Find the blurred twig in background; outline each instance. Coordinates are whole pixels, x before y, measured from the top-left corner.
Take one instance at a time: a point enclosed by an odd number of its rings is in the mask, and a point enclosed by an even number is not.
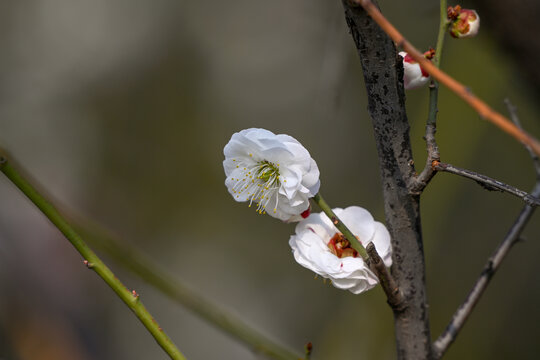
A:
[[[476,281],[466,299],[454,314],[452,319],[444,331],[434,343],[434,354],[436,359],[440,359],[454,341],[477,304],[488,285],[492,277],[498,269],[503,261],[510,251],[513,245],[519,241],[521,234],[535,210],[537,203],[528,203],[524,207],[505,237],[488,260],[482,271],[480,276]],[[536,171],[537,181],[535,186],[530,195],[537,201],[538,196],[540,196],[540,162],[537,155],[529,149],[534,165]],[[517,127],[521,127],[514,106],[507,100],[505,100],[512,118]]]
[[[299,360],[300,356],[269,340],[259,332],[249,327],[241,321],[195,293],[162,271],[158,270],[143,254],[130,247],[122,245],[96,226],[77,226],[77,232],[56,209],[52,202],[44,197],[14,168],[8,162],[7,155],[2,154],[0,158],[0,169],[51,221],[68,239],[83,256],[85,265],[96,272],[118,295],[136,315],[155,338],[158,343],[169,355],[173,359],[185,359],[184,357],[145,308],[135,291],[129,291],[112,272],[86,244],[78,233],[84,234],[84,238],[95,247],[108,255],[116,262],[132,272],[163,293],[229,334],[245,343],[255,351],[276,359],[285,360]]]
[[[3,151],[0,155],[0,169],[8,179],[22,191],[69,241],[84,258],[84,264],[90,269],[94,270],[111,288],[134,313],[152,335],[157,342],[170,357],[171,359],[180,360],[186,360],[183,355],[158,324],[139,299],[139,295],[134,291],[129,291],[105,264],[101,260],[85,242],[82,238],[58,211],[53,204],[37,191],[35,187],[16,169],[11,165],[6,154]]]
[[[79,221],[79,232],[84,233],[89,242],[99,250],[107,255],[116,263],[133,273],[171,299],[187,308],[199,316],[251,348],[256,352],[264,354],[274,359],[287,360],[299,360],[301,356],[270,340],[265,336],[239,319],[193,291],[169,275],[150,260],[141,252],[130,246],[125,245],[115,237],[95,224],[91,224],[86,221]]]

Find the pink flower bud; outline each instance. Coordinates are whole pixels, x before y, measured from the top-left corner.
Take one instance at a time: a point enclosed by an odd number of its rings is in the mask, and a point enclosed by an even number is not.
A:
[[[480,20],[479,16],[475,10],[467,9],[463,9],[458,5],[454,7],[448,7],[447,11],[448,17],[451,23],[449,29],[451,36],[455,38],[462,38],[473,37],[478,33],[480,24]]]
[[[424,69],[420,67],[419,63],[415,60],[407,53],[403,51],[398,54],[403,58],[404,78],[404,87],[406,90],[415,89],[423,86],[428,83],[429,79],[429,75]],[[435,53],[435,52],[432,48],[423,55],[428,59],[432,59]]]

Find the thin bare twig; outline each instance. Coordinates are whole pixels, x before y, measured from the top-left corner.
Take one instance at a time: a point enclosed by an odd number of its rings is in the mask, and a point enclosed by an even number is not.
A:
[[[488,120],[524,144],[529,146],[536,154],[540,155],[540,142],[536,139],[516,126],[508,119],[494,110],[488,105],[473,94],[470,89],[439,69],[427,59],[385,18],[371,0],[349,0],[353,3],[362,6],[365,10],[380,27],[383,31],[387,33],[397,45],[409,53],[421,66],[426,71],[434,78],[447,87],[471,106],[475,110],[477,111],[481,118]]]
[[[425,166],[421,173],[413,179],[412,184],[410,187],[412,193],[419,196],[421,193],[435,175],[437,171],[434,169],[433,164],[436,161],[440,161],[440,154],[435,136],[436,130],[436,121],[427,121],[426,128],[425,137],[427,152],[427,157]],[[431,84],[430,95],[430,108],[432,104],[436,107],[438,94],[437,84]],[[430,115],[432,110],[430,109]],[[437,110],[435,110],[435,115]]]
[[[433,344],[433,353],[435,359],[440,359],[454,341],[478,302],[488,285],[491,279],[512,247],[519,239],[521,233],[525,227],[536,208],[531,204],[526,204],[503,240],[488,260],[480,276],[475,283],[465,300],[455,313],[452,319],[444,331]],[[537,182],[530,196],[537,199],[540,197],[540,160],[535,152],[528,148],[535,167]],[[517,127],[521,127],[515,107],[507,100],[505,100],[512,118]]]
[[[506,192],[518,197],[524,201],[529,205],[534,207],[540,205],[540,200],[537,195],[531,194],[502,182],[481,174],[468,170],[456,167],[450,164],[436,161],[432,165],[435,170],[440,171],[447,172],[471,179],[475,181],[488,190]]]
[[[505,104],[506,105],[509,112],[511,118],[515,125],[521,129],[521,124],[518,116],[516,107],[512,104],[510,100],[508,98],[504,100]],[[528,150],[533,161],[533,162],[537,176],[537,181],[540,181],[540,160],[538,156],[529,146],[525,145],[526,149]]]
[[[425,137],[427,152],[426,164],[420,174],[415,178],[410,187],[412,193],[419,196],[434,176],[436,172],[432,165],[434,161],[440,161],[440,154],[435,136],[436,132],[436,125],[438,109],[438,91],[439,85],[437,81],[432,79],[429,88],[429,107],[428,118],[426,124]],[[445,36],[448,29],[449,23],[447,19],[447,0],[440,0],[440,10],[439,27],[435,52],[435,56],[432,62],[439,69],[442,56]]]
[[[433,351],[436,360],[441,358],[448,348],[455,340],[457,336],[487,287],[491,279],[512,247],[519,239],[520,235],[534,211],[536,208],[530,205],[525,205],[515,222],[503,240],[487,262],[479,277],[463,303],[455,313],[444,331],[433,344]],[[535,196],[540,196],[540,181],[536,186],[532,193]]]

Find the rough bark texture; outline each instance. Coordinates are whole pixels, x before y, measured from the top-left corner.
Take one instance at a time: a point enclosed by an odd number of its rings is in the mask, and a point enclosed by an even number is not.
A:
[[[348,0],[343,0],[346,19],[359,54],[363,69],[369,104],[368,109],[372,120],[379,157],[385,205],[386,223],[393,239],[393,262],[392,273],[404,295],[405,301],[403,308],[394,308],[395,327],[398,359],[407,359],[411,360],[432,359],[432,355],[425,287],[425,271],[420,221],[419,198],[409,192],[408,185],[415,175],[409,138],[409,126],[405,110],[405,99],[402,80],[403,69],[401,59],[397,54],[394,44],[361,7],[352,5]]]

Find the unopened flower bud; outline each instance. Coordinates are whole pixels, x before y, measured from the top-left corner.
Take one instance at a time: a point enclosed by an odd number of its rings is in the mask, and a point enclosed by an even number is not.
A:
[[[454,7],[448,7],[447,11],[448,17],[450,24],[449,30],[452,37],[457,38],[462,38],[473,37],[478,33],[480,25],[480,20],[479,16],[475,10],[467,9],[463,9],[458,5]]]
[[[428,83],[429,79],[429,75],[424,69],[420,67],[419,63],[415,60],[406,52],[403,51],[398,54],[403,58],[404,78],[404,87],[406,90],[415,89],[423,86]],[[435,54],[435,50],[431,49],[424,53],[424,56],[428,59],[432,59]]]

